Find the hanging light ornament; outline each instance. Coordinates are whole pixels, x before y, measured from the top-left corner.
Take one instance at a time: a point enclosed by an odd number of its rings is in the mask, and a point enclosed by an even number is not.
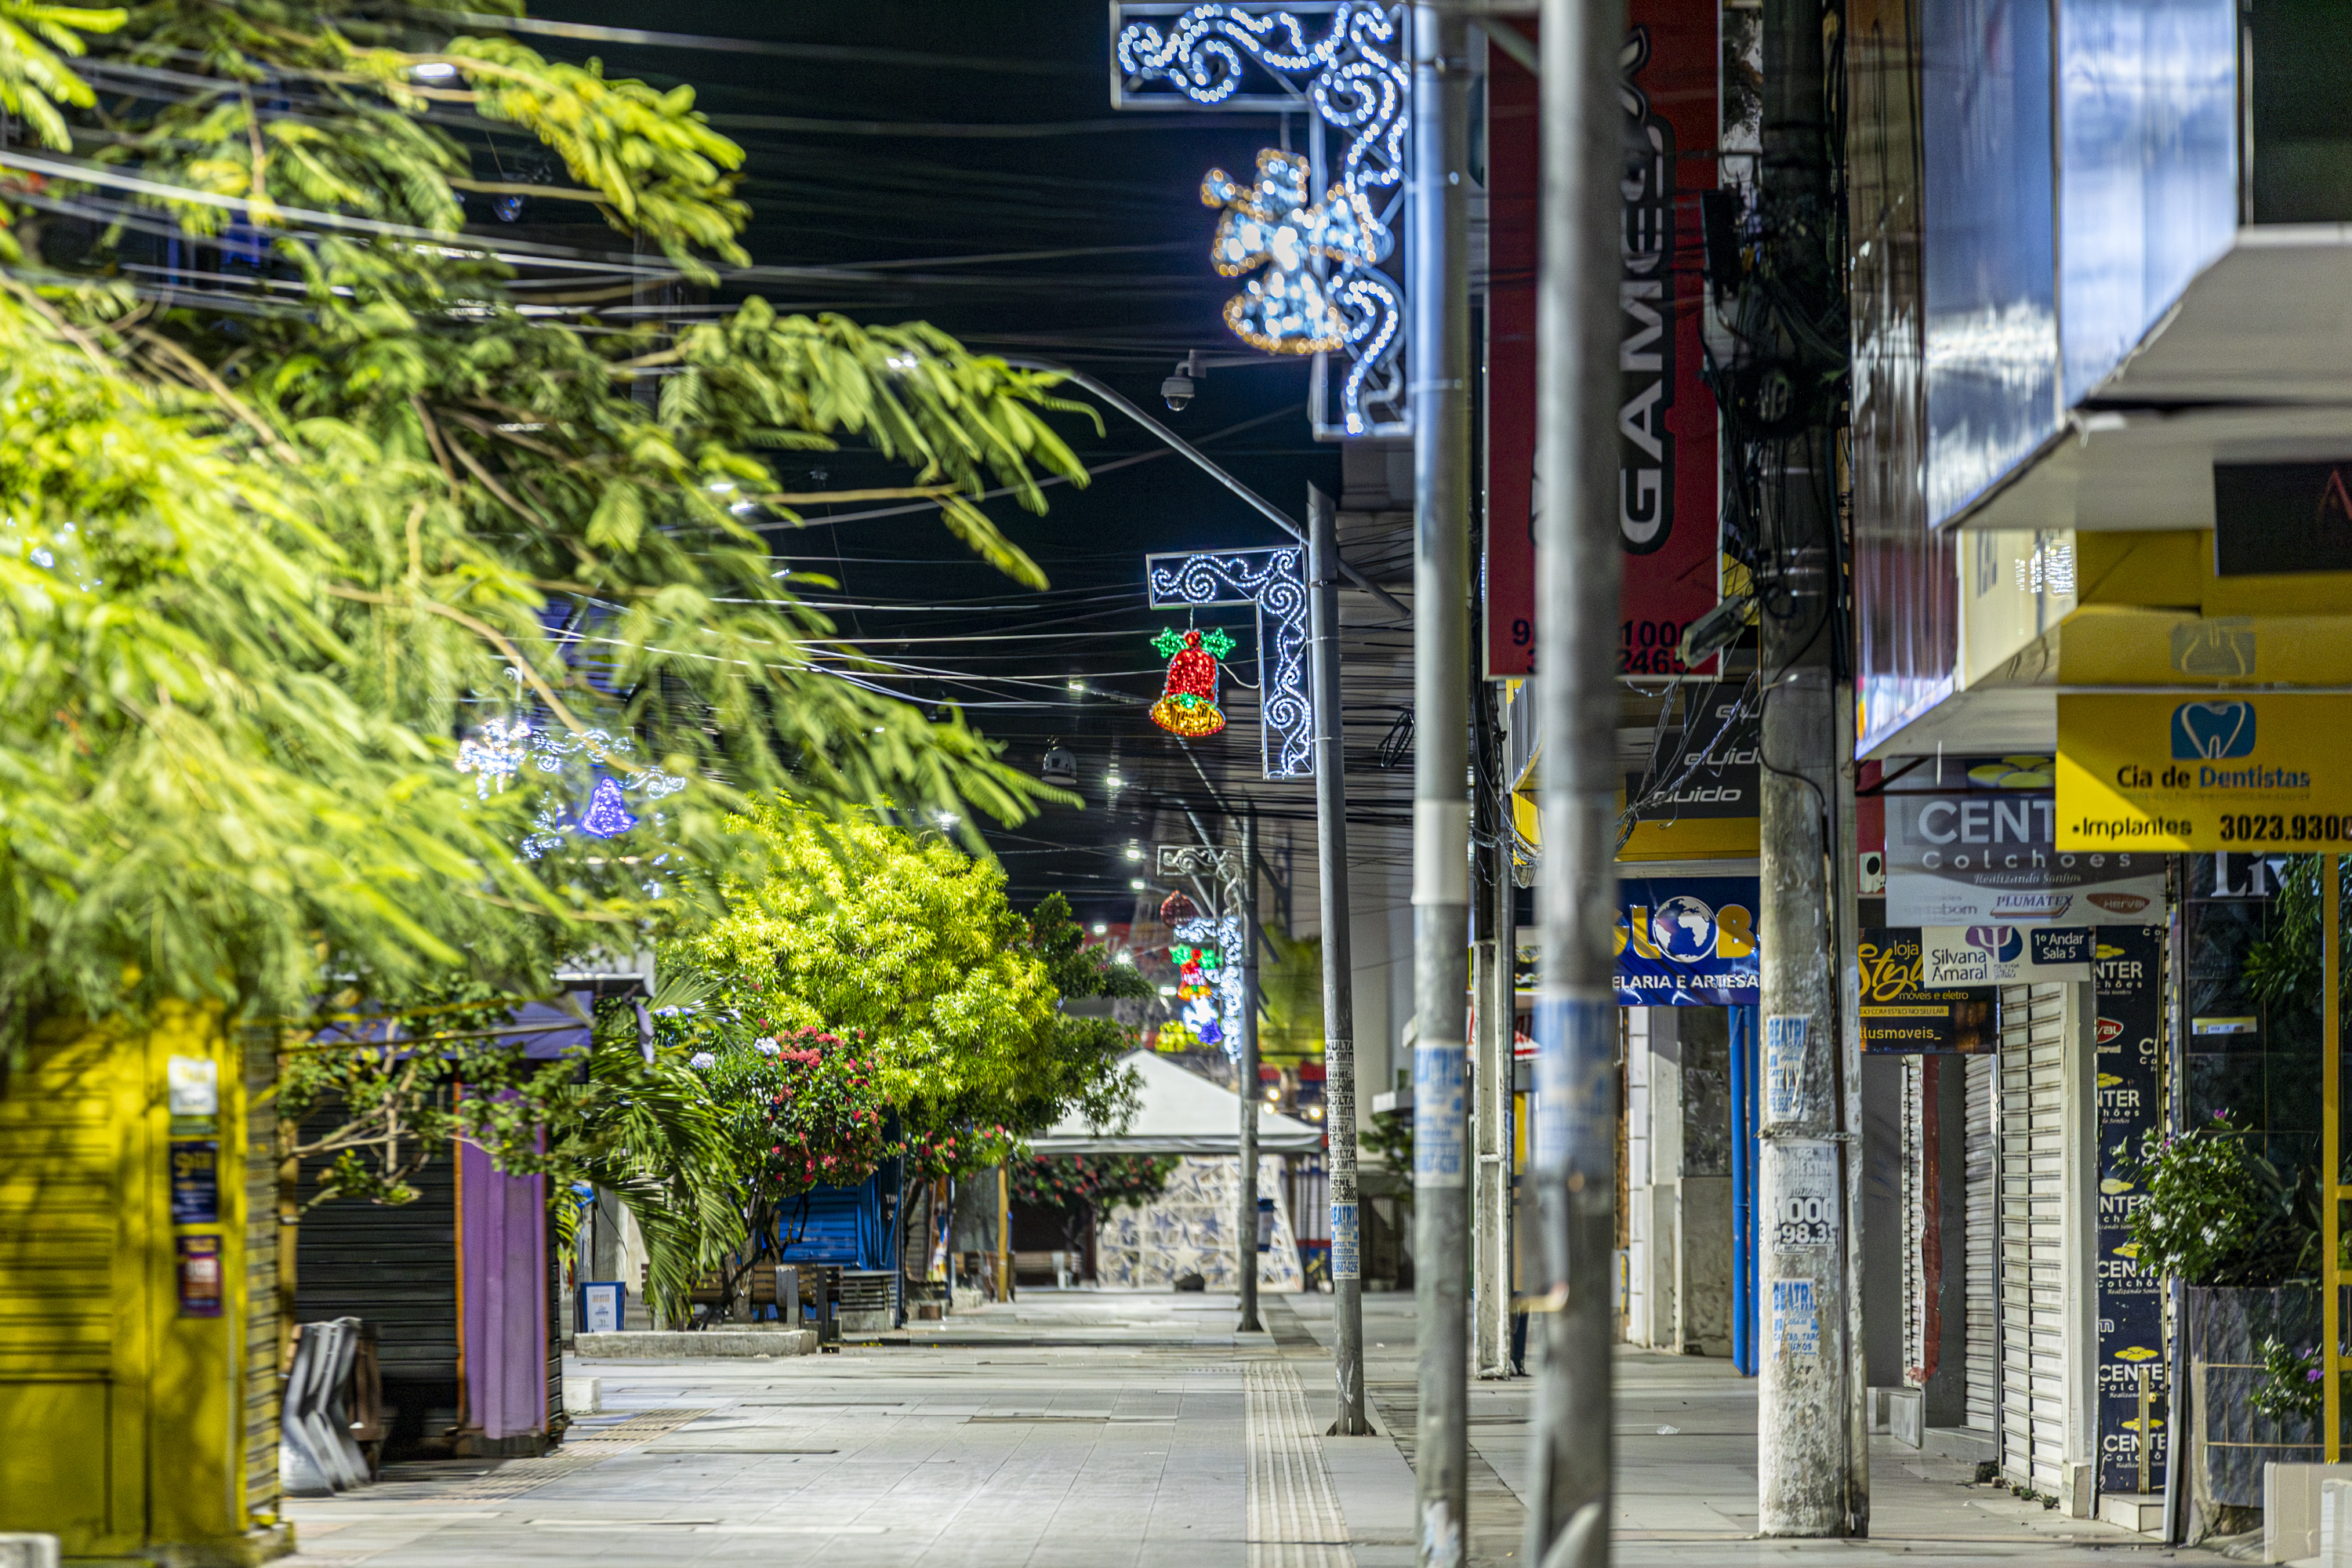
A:
[[[1163,695],[1150,710],[1150,716],[1159,726],[1186,739],[1204,738],[1220,732],[1225,726],[1225,718],[1215,703],[1219,660],[1232,652],[1234,641],[1222,630],[1177,632],[1171,627],[1153,639],[1156,649],[1170,659]]]
[[[1199,910],[1192,901],[1181,889],[1171,893],[1160,907],[1160,919],[1171,927],[1181,921],[1197,918]]]
[[[620,784],[609,777],[601,777],[594,787],[589,806],[577,826],[581,832],[595,837],[608,838],[619,836],[635,826],[638,819],[626,810]]]

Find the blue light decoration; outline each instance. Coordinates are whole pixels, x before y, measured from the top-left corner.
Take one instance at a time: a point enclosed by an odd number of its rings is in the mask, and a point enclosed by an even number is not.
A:
[[[600,730],[541,730],[524,716],[490,718],[460,742],[455,770],[474,776],[479,800],[502,791],[528,769],[548,777],[531,828],[520,846],[526,858],[536,858],[562,846],[566,836],[576,832],[607,839],[630,830],[646,818],[647,805],[684,789],[687,780],[653,765],[634,765],[635,738]],[[593,779],[585,810],[573,815],[584,774]],[[640,804],[635,814],[627,809],[632,798]],[[650,814],[656,825],[664,819],[656,811]],[[622,778],[600,770],[613,767]]]
[[[1115,0],[1114,108],[1310,111],[1309,153],[1262,151],[1252,186],[1213,169],[1201,188],[1204,204],[1224,208],[1211,255],[1222,276],[1257,274],[1226,306],[1226,321],[1240,338],[1265,352],[1317,354],[1314,416],[1318,437],[1387,437],[1411,434],[1403,353],[1404,282],[1390,264],[1403,201],[1411,74],[1403,61],[1404,6],[1369,0],[1307,0],[1278,7]],[[1326,356],[1337,353],[1345,362],[1332,410]],[[1328,168],[1327,128],[1347,139],[1335,173]]]
[[[1314,771],[1311,701],[1307,689],[1309,603],[1304,574],[1304,549],[1290,546],[1253,550],[1148,554],[1145,561],[1151,607],[1183,606],[1192,608],[1248,605],[1256,611],[1263,771],[1268,780],[1312,778]]]
[[[580,832],[601,838],[614,837],[635,827],[639,820],[625,810],[620,784],[609,776],[600,777],[593,792],[589,806],[577,824]]]

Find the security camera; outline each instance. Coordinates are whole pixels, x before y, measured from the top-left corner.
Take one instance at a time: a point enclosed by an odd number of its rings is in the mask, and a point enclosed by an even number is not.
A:
[[[1171,373],[1162,383],[1160,392],[1168,408],[1173,412],[1181,412],[1188,406],[1196,393],[1195,378],[1205,375],[1205,371],[1198,362],[1198,353],[1188,353],[1185,359],[1179,362]]]

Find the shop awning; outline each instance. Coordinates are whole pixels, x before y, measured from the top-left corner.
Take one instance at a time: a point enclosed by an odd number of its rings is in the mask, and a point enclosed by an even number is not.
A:
[[[1133,1068],[1141,1079],[1140,1110],[1128,1131],[1118,1133],[1096,1129],[1078,1117],[1068,1118],[1030,1143],[1037,1154],[1128,1153],[1235,1154],[1239,1151],[1239,1096],[1147,1049],[1125,1057],[1120,1065]],[[1263,1153],[1304,1153],[1320,1150],[1324,1137],[1319,1128],[1286,1116],[1261,1111],[1258,1121],[1257,1144]]]

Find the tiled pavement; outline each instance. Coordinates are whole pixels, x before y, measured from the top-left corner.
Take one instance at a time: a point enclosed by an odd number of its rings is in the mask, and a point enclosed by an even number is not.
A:
[[[1331,1421],[1328,1296],[1269,1300],[1270,1336],[1234,1336],[1230,1298],[1044,1293],[845,1354],[774,1361],[584,1363],[570,1370],[603,1378],[604,1408],[550,1460],[408,1468],[396,1480],[333,1499],[289,1503],[302,1549],[288,1568],[523,1568],[556,1563],[631,1568],[782,1561],[845,1568],[1289,1568],[1290,1564],[1401,1568],[1412,1563],[1412,1303],[1406,1296],[1367,1297],[1368,1382],[1380,1436],[1313,1439],[1331,1486],[1314,1499],[1268,1497],[1284,1477],[1315,1477],[1300,1442],[1288,1374],[1296,1373],[1311,1433]],[[2053,1562],[2091,1556],[2218,1562],[2203,1553],[2172,1553],[2104,1526],[2064,1521],[1883,1442],[1874,1455],[1874,1539],[1867,1542],[1767,1543],[1746,1539],[1755,1523],[1754,1385],[1718,1362],[1629,1353],[1619,1361],[1617,1563],[1741,1565],[1824,1554],[1921,1565]],[[1518,1563],[1530,1382],[1472,1384],[1472,1563]],[[1327,1542],[1331,1501],[1344,1519],[1349,1549]],[[1260,1483],[1255,1549],[1248,1491],[1254,1455]]]

